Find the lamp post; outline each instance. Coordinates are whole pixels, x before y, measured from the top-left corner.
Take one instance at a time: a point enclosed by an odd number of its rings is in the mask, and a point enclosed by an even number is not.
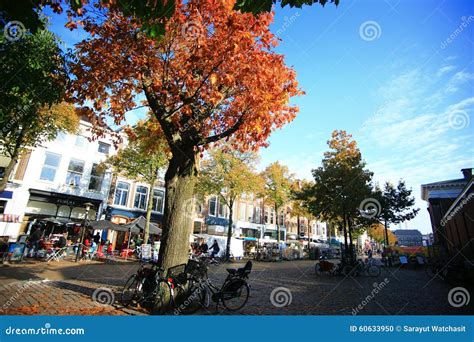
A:
[[[79,261],[80,246],[82,243],[84,238],[85,228],[85,224],[88,218],[88,216],[90,209],[93,205],[93,204],[88,202],[84,204],[85,208],[85,214],[81,227],[81,236],[79,241],[77,245],[76,255],[75,262]]]

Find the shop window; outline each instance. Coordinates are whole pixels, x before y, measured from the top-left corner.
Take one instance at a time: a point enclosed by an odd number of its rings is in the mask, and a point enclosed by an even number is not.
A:
[[[61,155],[56,154],[48,152],[45,153],[45,158],[40,177],[41,180],[44,180],[53,182],[55,178],[56,173],[60,163],[61,157]]]
[[[0,214],[4,214],[6,205],[7,203],[7,201],[0,201]]]
[[[89,190],[98,191],[100,191],[102,187],[102,184],[104,176],[104,172],[103,167],[102,167],[98,164],[93,164],[89,183]]]
[[[164,193],[162,190],[154,189],[153,192],[153,210],[160,213],[163,213],[164,197]]]
[[[135,208],[144,210],[146,209],[147,199],[148,188],[144,186],[137,186],[134,203],[134,206]]]
[[[73,159],[71,159],[69,163],[67,176],[66,180],[66,184],[73,187],[78,187],[80,186],[80,182],[83,174],[84,168],[84,161],[77,160]]]
[[[117,205],[126,206],[127,204],[128,197],[129,193],[129,189],[130,187],[128,183],[122,182],[118,182],[115,193],[114,204]]]
[[[110,147],[110,145],[105,143],[99,142],[98,147],[98,152],[107,155],[109,155]]]

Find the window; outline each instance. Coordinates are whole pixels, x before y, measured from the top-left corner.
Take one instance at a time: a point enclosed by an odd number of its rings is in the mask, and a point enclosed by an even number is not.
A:
[[[226,207],[225,203],[222,203],[221,199],[219,199],[218,204],[218,216],[221,217],[225,218],[226,216]]]
[[[257,223],[261,223],[261,208],[259,207],[255,207],[254,217],[254,221]]]
[[[76,140],[75,145],[80,148],[85,148],[87,144],[88,141],[86,137],[79,135],[76,138]]]
[[[144,186],[137,186],[134,203],[134,207],[140,209],[144,210],[146,209],[147,199],[148,188]]]
[[[104,175],[104,171],[102,167],[99,166],[99,164],[93,164],[89,183],[89,190],[98,191],[100,191],[102,187],[102,183]]]
[[[126,206],[129,192],[129,184],[122,182],[118,182],[116,189],[115,194],[114,204],[117,205]]]
[[[110,145],[105,143],[99,142],[98,148],[98,152],[103,154],[107,155],[109,154],[110,146]]]
[[[285,224],[284,219],[285,219],[285,215],[284,211],[282,211],[279,216],[278,220],[279,220],[278,224],[280,225],[284,225]]]
[[[275,215],[275,212],[273,208],[270,210],[270,223],[275,223],[274,219]]]
[[[7,203],[7,201],[0,201],[0,214],[3,214],[5,212],[5,208]]]
[[[81,178],[84,170],[84,162],[79,160],[71,159],[69,164],[67,176],[66,180],[66,184],[73,187],[79,187],[80,185]]]
[[[67,134],[64,132],[59,132],[56,137],[56,141],[59,142],[65,142],[67,137]]]
[[[270,223],[269,220],[269,210],[270,209],[266,208],[264,210],[264,221],[266,224]]]
[[[41,180],[45,180],[53,182],[55,178],[56,173],[60,163],[61,157],[61,155],[56,154],[48,152],[46,152],[45,155],[45,159],[41,173],[40,178]]]
[[[153,210],[158,212],[161,213],[163,212],[164,196],[164,192],[160,190],[156,189],[154,189],[153,192]]]
[[[214,196],[209,199],[209,215],[212,216],[216,216],[217,212],[217,197]]]
[[[0,179],[3,179],[5,174],[5,167],[0,167]]]

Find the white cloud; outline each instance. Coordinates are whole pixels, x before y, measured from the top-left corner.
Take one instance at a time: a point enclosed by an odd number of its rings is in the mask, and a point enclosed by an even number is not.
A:
[[[470,125],[462,130],[453,130],[449,123],[449,115],[454,111],[462,111],[470,113],[474,104],[474,97],[455,99],[449,90],[454,84],[460,88],[474,76],[467,72],[457,72],[447,84],[441,84],[416,69],[404,73],[395,77],[385,85],[379,89],[381,102],[372,116],[363,123],[359,143],[363,154],[367,156],[368,168],[374,172],[374,180],[381,184],[387,181],[395,183],[400,179],[404,179],[416,198],[416,206],[421,209],[419,214],[413,221],[408,223],[408,227],[419,229],[425,233],[431,231],[431,225],[426,209],[427,205],[420,197],[420,184],[461,177],[460,169],[474,165],[473,149],[467,149],[474,136],[474,129]],[[454,69],[443,67],[436,72],[442,75]]]
[[[447,73],[448,73],[456,68],[456,67],[452,65],[449,65],[439,68],[436,74],[437,77],[440,77]]]
[[[474,80],[474,74],[472,73],[467,72],[463,71],[460,71],[455,74],[452,77],[448,83],[446,90],[446,92],[451,93],[457,92],[462,85],[467,82]]]

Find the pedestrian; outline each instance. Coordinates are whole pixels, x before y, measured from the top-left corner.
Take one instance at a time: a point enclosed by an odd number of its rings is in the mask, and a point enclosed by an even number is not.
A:
[[[33,233],[31,233],[28,239],[28,245],[31,250],[31,256],[38,251],[39,243],[41,239],[42,235],[42,232],[40,228],[38,226]]]
[[[212,245],[209,249],[211,252],[211,253],[210,257],[213,258],[220,252],[220,248],[216,239],[215,239]]]

